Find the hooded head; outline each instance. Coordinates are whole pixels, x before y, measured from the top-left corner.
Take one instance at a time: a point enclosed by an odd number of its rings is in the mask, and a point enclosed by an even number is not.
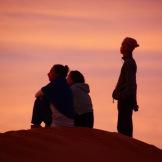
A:
[[[71,71],[68,76],[67,79],[67,80],[70,86],[71,85],[78,83],[85,83],[85,79],[82,73],[76,70],[75,71]]]

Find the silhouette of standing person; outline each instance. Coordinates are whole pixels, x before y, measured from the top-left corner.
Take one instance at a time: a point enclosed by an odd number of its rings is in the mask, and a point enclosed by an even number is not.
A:
[[[136,111],[138,111],[137,99],[136,98],[137,93],[136,74],[137,70],[137,66],[132,54],[134,49],[139,46],[136,40],[132,38],[128,37],[126,37],[123,41],[121,45],[120,51],[123,56],[122,58],[124,61],[124,62],[122,66],[119,78],[115,89],[114,90],[112,95],[113,99],[119,100],[118,101],[117,105],[118,111],[118,119],[117,128],[118,132],[128,136],[131,137],[133,136],[133,125],[132,118],[133,110]]]

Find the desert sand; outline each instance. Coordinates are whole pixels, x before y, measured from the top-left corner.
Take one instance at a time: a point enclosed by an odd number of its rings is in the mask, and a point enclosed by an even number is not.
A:
[[[113,133],[95,129],[81,128],[65,128],[40,128],[28,130],[10,131],[11,132],[0,133],[0,162],[162,162],[162,150],[152,145],[147,144],[141,141],[131,138],[125,136],[117,133]]]

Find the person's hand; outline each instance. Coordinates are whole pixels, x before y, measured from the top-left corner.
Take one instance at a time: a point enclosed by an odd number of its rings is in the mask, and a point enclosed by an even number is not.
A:
[[[133,109],[135,112],[139,110],[139,106],[138,105],[135,105],[134,104]]]

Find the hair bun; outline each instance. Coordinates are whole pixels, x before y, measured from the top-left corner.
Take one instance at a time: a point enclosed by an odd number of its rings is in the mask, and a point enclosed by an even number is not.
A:
[[[64,67],[67,74],[69,72],[69,68],[68,65],[65,65]]]

